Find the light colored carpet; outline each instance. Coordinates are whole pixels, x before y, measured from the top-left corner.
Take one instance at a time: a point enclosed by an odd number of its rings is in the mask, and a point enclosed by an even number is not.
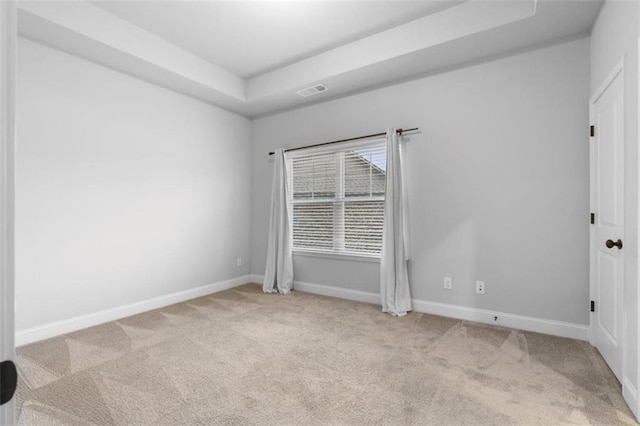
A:
[[[21,378],[17,394],[17,423],[21,425],[172,425],[211,424],[248,425],[354,425],[369,424],[392,425],[485,425],[636,424],[622,399],[619,384],[596,351],[585,342],[414,313],[400,319],[387,316],[377,306],[295,292],[289,296],[263,294],[258,285],[248,285],[19,348],[17,358]]]

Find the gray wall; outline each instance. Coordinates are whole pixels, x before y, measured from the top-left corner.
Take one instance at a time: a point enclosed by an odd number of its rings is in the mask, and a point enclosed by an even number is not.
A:
[[[18,53],[17,223],[16,328],[20,330],[149,299],[248,274],[250,231],[250,121],[239,116],[21,38]],[[245,259],[244,267],[236,268],[236,256]]]
[[[420,127],[421,133],[410,136],[407,146],[407,168],[413,257],[409,265],[412,290],[415,298],[582,324],[588,324],[588,223],[589,201],[588,147],[589,39],[582,39],[307,107],[255,120],[253,124],[252,194],[252,273],[264,274],[272,163],[267,153],[277,147],[294,147],[380,131],[390,127]],[[379,292],[379,263],[294,256],[295,280],[371,292]],[[486,281],[486,295],[475,295],[475,280]],[[443,290],[443,276],[453,277],[453,291]]]
[[[640,382],[638,367],[638,333],[640,332],[638,316],[639,297],[638,292],[638,215],[638,101],[638,41],[640,21],[640,4],[636,1],[606,1],[593,28],[591,40],[591,94],[597,90],[617,64],[624,58],[624,104],[625,126],[625,263],[624,293],[625,305],[625,325],[627,334],[623,348],[625,352],[624,361],[624,377],[637,389]],[[633,411],[638,415],[640,408],[637,400]]]

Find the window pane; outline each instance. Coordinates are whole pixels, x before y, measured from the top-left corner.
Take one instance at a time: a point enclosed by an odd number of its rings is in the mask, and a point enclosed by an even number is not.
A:
[[[373,196],[384,196],[385,192],[386,170],[386,152],[373,152],[372,155],[372,188],[371,188]]]
[[[311,159],[304,157],[305,158],[293,159],[291,168],[292,176],[293,199],[312,198],[312,191],[313,187],[311,167]]]
[[[301,151],[290,157],[289,161],[292,196],[291,201],[293,217],[293,247],[352,253],[379,254],[381,250],[386,170],[386,143],[377,139],[369,144],[347,149],[339,149],[338,145],[334,151],[317,154],[305,154]]]
[[[384,213],[384,200],[378,200],[376,201],[349,201],[345,202],[345,250],[350,252],[367,253],[380,253],[382,242],[382,233]]]
[[[297,203],[293,205],[293,247],[298,248],[333,249],[334,215],[333,202],[319,203]]]
[[[293,199],[301,199],[334,198],[336,185],[336,157],[335,153],[317,155],[294,158],[292,162],[293,188]]]
[[[370,162],[370,155],[365,156],[353,151],[345,152],[345,197],[362,196],[370,196],[371,190],[371,182],[372,166]]]
[[[345,197],[356,197],[379,196],[384,195],[386,168],[386,154],[384,145],[370,148],[349,151],[345,152],[345,173],[344,177]]]

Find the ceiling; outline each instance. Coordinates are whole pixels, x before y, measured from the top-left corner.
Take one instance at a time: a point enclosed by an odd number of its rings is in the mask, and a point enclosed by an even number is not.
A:
[[[361,1],[347,2],[307,1],[253,2],[159,1],[152,3],[148,1],[93,1],[95,5],[167,40],[243,78],[250,78],[315,55],[339,46],[455,5],[462,1]]]
[[[588,35],[601,6],[600,0],[335,1],[93,1],[50,1],[19,2],[19,29],[20,35],[249,117],[255,117],[322,101],[510,53]],[[328,91],[306,98],[300,97],[296,91],[321,83],[328,87]]]

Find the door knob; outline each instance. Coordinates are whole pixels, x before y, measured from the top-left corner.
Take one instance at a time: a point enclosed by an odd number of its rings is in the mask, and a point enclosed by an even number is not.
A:
[[[0,362],[0,406],[6,403],[12,399],[17,386],[17,372],[15,364],[10,360]]]
[[[614,247],[614,246],[618,248],[618,249],[622,249],[623,245],[622,241],[619,239],[615,242],[610,239],[605,242],[606,247],[610,249]]]

